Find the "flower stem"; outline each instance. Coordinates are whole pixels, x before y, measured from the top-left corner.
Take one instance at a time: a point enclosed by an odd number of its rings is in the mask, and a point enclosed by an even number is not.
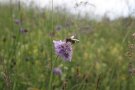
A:
[[[54,64],[52,61],[51,70],[49,82],[49,89],[47,90],[53,90],[51,89],[52,87],[52,83],[53,73],[53,69],[54,65],[58,58],[58,56],[57,56],[54,62]]]
[[[52,75],[53,71],[52,73],[53,69],[53,65],[52,54],[52,46],[51,49],[51,70],[49,82],[49,89],[47,90],[53,90],[51,89],[52,87],[52,78],[54,77]],[[52,31],[53,29],[53,0],[52,1]],[[52,42],[52,38],[51,36],[51,40]],[[56,58],[57,60],[58,55]]]

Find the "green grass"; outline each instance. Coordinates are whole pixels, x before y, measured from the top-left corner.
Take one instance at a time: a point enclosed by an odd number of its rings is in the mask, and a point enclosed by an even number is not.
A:
[[[135,84],[135,77],[130,75],[128,72],[128,68],[129,62],[132,62],[134,67],[134,52],[131,58],[126,55],[129,49],[128,45],[135,42],[132,40],[131,36],[135,30],[135,19],[131,18],[130,17],[126,19],[122,18],[112,21],[102,20],[104,21],[99,22],[92,20],[90,21],[85,18],[78,18],[69,14],[67,12],[54,10],[54,12],[45,9],[43,13],[37,10],[32,9],[28,9],[21,7],[20,9],[15,5],[1,5],[0,8],[0,69],[0,90],[49,90],[49,88],[52,90],[61,90],[63,87],[63,90],[134,90]],[[73,46],[73,57],[71,62],[66,62],[59,58],[55,62],[56,56],[54,50],[53,44],[52,40],[62,40],[74,34],[78,35],[80,42]],[[53,74],[51,78],[51,63],[53,63],[54,67],[61,66],[64,74],[60,77],[54,75]],[[15,24],[13,16],[18,19],[21,18],[22,22],[21,27]],[[19,32],[20,27],[26,28],[29,31],[25,34]],[[62,27],[61,31],[56,31],[55,28],[57,25],[61,25]],[[51,85],[48,84],[52,78]],[[56,34],[51,37],[50,34]]]

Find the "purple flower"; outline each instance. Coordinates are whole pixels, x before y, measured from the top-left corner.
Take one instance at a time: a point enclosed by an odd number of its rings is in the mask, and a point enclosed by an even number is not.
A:
[[[71,61],[72,57],[72,46],[70,42],[63,41],[59,40],[61,41],[53,41],[55,49],[56,54],[61,57],[65,60],[67,61]]]
[[[62,28],[62,26],[60,25],[56,25],[55,29],[56,31],[60,31]]]
[[[21,20],[17,19],[15,19],[15,23],[18,25],[22,24],[21,23]]]
[[[58,68],[54,68],[53,71],[54,74],[57,75],[61,76],[62,75],[62,71],[61,68],[57,67]]]
[[[22,33],[27,33],[29,31],[26,29],[22,28],[21,27],[19,31]]]

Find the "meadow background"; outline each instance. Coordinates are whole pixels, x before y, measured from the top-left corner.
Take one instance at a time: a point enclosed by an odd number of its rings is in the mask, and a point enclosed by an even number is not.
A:
[[[37,7],[31,6],[31,8],[24,7],[24,4],[14,4],[10,4],[0,5],[0,90],[135,90],[135,76],[134,78],[135,68],[134,70],[135,62],[134,60],[135,56],[135,44],[135,18],[129,16],[125,18],[121,17],[112,21],[111,22],[105,15],[101,21],[93,20],[89,20],[88,17],[81,17],[69,14],[66,10],[58,8],[53,10],[45,9],[41,10]],[[73,36],[71,35],[76,35],[80,42],[73,45],[73,56],[71,62],[67,62],[59,58],[56,61],[56,56],[53,44],[53,40],[63,40],[68,37]],[[62,76],[53,75],[51,67],[52,63],[54,67],[61,67],[62,71]]]

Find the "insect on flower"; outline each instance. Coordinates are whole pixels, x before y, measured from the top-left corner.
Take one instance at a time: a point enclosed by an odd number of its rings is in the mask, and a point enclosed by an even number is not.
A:
[[[19,29],[20,33],[27,33],[29,31],[27,29],[21,28],[20,27],[20,31]]]
[[[76,44],[74,43],[79,42],[79,40],[74,37],[76,36],[71,36],[71,37],[66,39],[66,42],[70,42],[72,44]]]
[[[56,54],[62,58],[67,61],[71,61],[72,57],[72,52],[73,52],[72,48],[72,44],[76,43],[76,42],[80,40],[74,38],[74,36],[70,36],[72,37],[65,39],[67,40],[61,41],[62,40],[58,41],[53,40],[55,41],[53,41]]]

